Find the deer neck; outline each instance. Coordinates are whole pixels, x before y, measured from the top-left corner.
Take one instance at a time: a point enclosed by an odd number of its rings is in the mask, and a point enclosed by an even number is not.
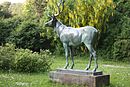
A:
[[[57,21],[56,23],[55,30],[59,37],[62,31],[65,27],[66,26],[61,23],[62,22]]]

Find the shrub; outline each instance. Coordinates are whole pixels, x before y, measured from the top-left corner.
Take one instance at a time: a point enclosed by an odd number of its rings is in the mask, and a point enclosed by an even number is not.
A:
[[[116,40],[118,41],[114,42],[113,47],[113,58],[117,60],[130,60],[130,51],[129,53],[130,49],[130,40],[123,39],[121,40]]]
[[[12,70],[14,66],[15,54],[15,46],[13,45],[6,44],[6,46],[4,47],[0,46],[0,69],[3,70]]]
[[[3,48],[1,45],[0,50],[0,70],[14,70],[20,72],[44,72],[49,70],[50,69],[51,61],[50,57],[51,53],[50,52],[46,50],[47,51],[42,51],[41,49],[40,53],[36,52],[32,52],[31,50],[27,49],[15,49],[15,46],[11,44],[6,44]]]
[[[50,69],[50,65],[51,63],[49,59],[50,58],[49,54],[50,55],[47,51],[42,51],[40,54],[36,52],[32,53],[33,52],[27,49],[18,49],[16,53],[16,57],[15,64],[16,68],[15,66],[16,71],[23,72],[44,72],[49,70]]]

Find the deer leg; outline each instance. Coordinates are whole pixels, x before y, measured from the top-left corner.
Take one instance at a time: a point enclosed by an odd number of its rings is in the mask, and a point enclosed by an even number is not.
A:
[[[92,54],[93,49],[92,51],[92,45],[89,44],[85,44],[88,49],[90,53],[89,63],[88,64],[86,68],[85,69],[85,70],[89,70],[91,66],[92,58],[93,55]]]
[[[65,64],[64,69],[67,69],[68,65],[69,67],[68,56],[68,48],[67,44],[63,43],[63,44],[65,51],[66,62],[66,66]]]
[[[70,68],[71,69],[73,69],[74,65],[74,61],[72,48],[71,46],[69,50],[70,50],[70,55],[72,60],[72,64]]]
[[[85,70],[89,70],[91,66],[92,58],[92,54],[90,53],[89,63],[88,64]]]
[[[97,70],[98,66],[96,55],[96,51],[95,50],[92,54],[94,58],[95,62],[95,66],[93,70],[94,73],[96,70]]]

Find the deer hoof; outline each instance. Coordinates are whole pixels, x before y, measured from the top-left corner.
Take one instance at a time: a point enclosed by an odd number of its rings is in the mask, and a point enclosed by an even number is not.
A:
[[[67,68],[69,65],[70,64],[66,64],[64,68],[64,69],[68,69]]]
[[[73,63],[70,68],[71,69],[73,69],[74,65]]]
[[[96,72],[96,68],[91,71]]]

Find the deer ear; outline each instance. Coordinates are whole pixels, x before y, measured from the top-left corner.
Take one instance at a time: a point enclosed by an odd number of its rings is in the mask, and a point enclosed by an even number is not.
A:
[[[55,15],[53,18],[56,22],[57,19]]]

